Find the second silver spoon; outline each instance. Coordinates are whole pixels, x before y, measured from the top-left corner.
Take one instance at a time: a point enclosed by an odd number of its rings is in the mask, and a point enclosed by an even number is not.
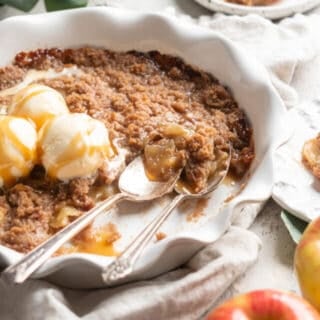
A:
[[[183,201],[187,199],[198,199],[206,196],[217,188],[227,175],[231,159],[231,147],[225,152],[221,151],[219,155],[216,172],[209,180],[206,188],[198,193],[194,193],[190,190],[184,187],[183,184],[177,183],[174,188],[177,194],[177,195],[172,201],[155,219],[151,221],[122,253],[122,254],[102,271],[102,277],[105,283],[111,285],[115,284],[117,281],[122,279],[132,272],[134,264],[141,255],[146,246],[160,227],[169,216],[174,209],[176,207]]]

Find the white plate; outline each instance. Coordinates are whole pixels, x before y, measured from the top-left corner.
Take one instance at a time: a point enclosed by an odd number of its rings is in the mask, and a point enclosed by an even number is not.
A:
[[[292,15],[296,13],[300,13],[305,12],[314,8],[320,4],[320,0],[280,0],[276,3],[272,5],[266,6],[248,6],[231,3],[227,2],[223,0],[195,0],[196,2],[210,10],[232,14],[237,15],[258,14],[266,18],[273,19],[277,19]]]
[[[282,123],[286,116],[286,112],[281,100],[272,85],[264,68],[235,45],[222,36],[209,30],[181,23],[174,19],[154,14],[145,14],[104,8],[89,8],[48,14],[10,18],[0,23],[0,40],[1,46],[0,65],[3,66],[11,62],[15,54],[22,50],[29,50],[47,47],[60,47],[64,48],[88,45],[108,48],[114,50],[130,50],[134,49],[142,51],[155,50],[182,57],[186,62],[199,67],[213,74],[231,89],[235,98],[247,114],[253,126],[255,144],[256,158],[250,170],[250,178],[242,192],[231,201],[224,204],[226,197],[239,189],[240,185],[224,185],[213,194],[201,218],[189,223],[186,218],[188,213],[192,212],[195,203],[189,202],[182,205],[165,224],[162,229],[168,236],[164,240],[151,244],[137,263],[132,276],[124,280],[142,279],[154,276],[176,267],[184,262],[205,245],[215,240],[222,235],[230,224],[230,218],[233,212],[248,209],[251,204],[261,203],[271,195],[273,180],[273,170],[272,155],[277,146],[287,138]],[[35,278],[48,277],[50,280],[65,286],[83,288],[104,287],[101,277],[101,268],[112,261],[112,257],[84,254],[71,254],[50,259],[34,276]],[[117,210],[98,218],[96,224],[112,221],[116,224],[123,238],[115,243],[116,249],[122,250],[137,232],[169,201],[168,197],[152,204],[121,204]],[[0,257],[3,264],[13,263],[22,255],[4,247],[0,247]]]
[[[317,136],[320,131],[320,124],[319,101],[315,101],[306,103],[290,111],[290,116],[295,131],[290,140],[279,148],[276,153],[275,184],[273,190],[273,197],[276,202],[291,213],[306,221],[310,221],[319,216],[320,208],[320,184],[319,179],[314,178],[310,171],[306,169],[301,160],[303,146],[306,141]]]

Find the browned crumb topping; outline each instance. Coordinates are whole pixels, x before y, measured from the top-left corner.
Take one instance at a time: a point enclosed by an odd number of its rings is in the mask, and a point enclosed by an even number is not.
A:
[[[64,96],[71,112],[83,112],[103,122],[109,130],[111,140],[116,141],[120,147],[128,150],[127,162],[142,152],[146,146],[159,145],[162,139],[172,141],[178,153],[186,163],[183,175],[196,191],[203,188],[214,167],[215,149],[224,148],[229,141],[233,147],[231,170],[234,174],[240,177],[246,172],[254,157],[252,138],[252,130],[243,111],[239,107],[226,87],[222,86],[213,76],[189,66],[180,59],[155,52],[141,53],[137,52],[117,53],[102,49],[83,48],[66,50],[52,49],[18,53],[12,66],[0,69],[0,88],[5,89],[21,81],[28,70],[46,70],[50,68],[61,70],[65,67],[77,66],[82,72],[81,76],[66,76],[38,81],[61,92]],[[110,184],[115,177],[111,179],[105,168],[100,168],[97,176],[90,179],[75,179],[67,183],[48,181],[42,167],[36,167],[28,178],[22,180],[10,188],[3,190],[1,197],[0,210],[2,222],[0,230],[0,243],[22,252],[28,251],[56,232],[58,224],[52,222],[64,206],[74,208],[80,213],[94,206],[95,201],[92,191],[98,189],[105,183]],[[68,223],[79,214],[71,210],[71,214],[61,217]],[[0,104],[10,104],[10,97],[0,97]]]
[[[200,199],[198,200],[194,209],[191,213],[188,214],[186,218],[188,222],[197,222],[203,215],[204,217],[204,211],[206,208],[208,204],[208,199],[204,198],[205,199]]]
[[[121,237],[121,236],[115,224],[109,223],[103,227],[97,229],[93,229],[93,227],[89,226],[72,240],[72,244],[76,250],[76,251],[106,255],[118,255],[112,244]]]
[[[2,90],[13,86],[17,84],[22,81],[25,75],[26,71],[26,70],[17,66],[7,66],[9,67],[0,68],[0,80],[1,78],[0,85],[0,90]]]

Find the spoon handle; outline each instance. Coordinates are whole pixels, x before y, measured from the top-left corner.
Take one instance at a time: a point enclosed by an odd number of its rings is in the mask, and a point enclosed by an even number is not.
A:
[[[183,194],[179,194],[170,202],[160,214],[147,225],[133,241],[122,253],[119,257],[118,257],[109,265],[102,271],[102,278],[106,284],[111,284],[114,282],[123,278],[132,272],[134,264],[144,250],[146,246],[160,227],[169,216],[173,209],[187,196]]]
[[[24,256],[21,260],[5,269],[2,274],[4,278],[15,283],[22,283],[36,270],[57,250],[65,243],[91,223],[98,215],[112,206],[119,201],[127,197],[125,193],[119,193],[101,202],[92,209],[86,212],[78,218],[37,247]]]

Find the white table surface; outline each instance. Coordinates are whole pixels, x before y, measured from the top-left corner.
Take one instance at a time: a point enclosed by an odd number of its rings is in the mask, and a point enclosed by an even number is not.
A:
[[[297,292],[299,291],[296,279],[292,268],[295,245],[291,239],[280,218],[281,209],[274,201],[270,200],[267,204],[254,223],[251,228],[262,240],[262,249],[257,263],[244,275],[232,285],[222,298],[223,299],[235,294],[262,288],[274,288]],[[174,7],[178,12],[197,17],[201,15],[211,15],[211,12],[203,8],[191,0],[159,0],[155,1],[145,0],[138,0],[134,1],[130,0],[92,1],[89,2],[101,5],[106,4],[117,4],[130,9],[150,11],[162,11],[169,7]],[[2,7],[0,10],[0,20],[10,16],[24,13],[8,7]],[[43,3],[40,1],[32,11],[32,13],[43,12],[44,8]]]

